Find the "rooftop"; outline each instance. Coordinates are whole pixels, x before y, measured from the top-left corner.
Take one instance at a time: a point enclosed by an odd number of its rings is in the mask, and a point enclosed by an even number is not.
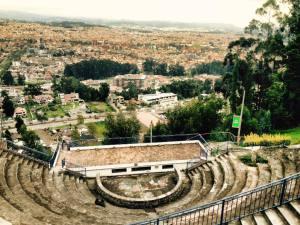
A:
[[[58,160],[58,166],[60,166],[63,159],[74,164],[84,166],[100,166],[122,164],[142,163],[149,162],[153,162],[170,161],[181,160],[200,159],[201,145],[199,141],[184,141],[180,142],[174,142],[154,143],[132,144],[117,145],[101,146],[79,147],[71,148],[71,151],[61,151]]]

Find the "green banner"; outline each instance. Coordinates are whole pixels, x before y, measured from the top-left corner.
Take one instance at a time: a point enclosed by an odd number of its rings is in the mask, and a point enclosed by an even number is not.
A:
[[[232,127],[235,128],[239,128],[241,124],[240,116],[236,115],[233,116]]]

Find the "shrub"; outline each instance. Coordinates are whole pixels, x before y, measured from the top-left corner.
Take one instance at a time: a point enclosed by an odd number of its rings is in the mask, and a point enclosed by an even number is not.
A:
[[[244,155],[239,157],[242,162],[246,165],[254,167],[256,166],[256,163],[252,161],[252,157],[251,154],[246,154],[248,155]]]
[[[243,144],[246,146],[252,146],[256,145],[265,146],[285,146],[290,144],[291,142],[291,138],[288,136],[283,135],[279,134],[273,134],[275,135],[269,134],[264,134],[260,136],[257,134],[250,133],[252,134],[245,136]]]
[[[260,163],[264,164],[268,163],[268,160],[259,155],[257,155],[256,159],[256,163]]]
[[[259,155],[256,155],[255,159],[257,160],[253,161],[253,158],[251,154],[247,154],[245,155],[239,157],[239,158],[244,164],[252,167],[256,167],[258,162],[259,163],[265,164],[268,163],[268,160]]]
[[[215,148],[217,149],[213,149],[211,152],[211,155],[214,157],[218,156],[220,153],[220,149],[219,148]]]

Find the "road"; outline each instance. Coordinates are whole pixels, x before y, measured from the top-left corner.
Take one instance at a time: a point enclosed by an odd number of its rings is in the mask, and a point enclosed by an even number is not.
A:
[[[40,123],[42,122],[31,123],[27,121],[25,121],[25,123],[28,129],[31,130],[39,130],[49,128],[57,127],[61,126],[70,125],[68,124],[76,125],[78,122],[77,118],[70,118],[66,119],[64,118],[62,119],[58,119],[51,121],[47,121]],[[92,116],[88,117],[84,117],[84,122],[86,123],[90,123],[95,122],[104,121],[106,117],[106,114],[102,115]],[[12,132],[16,132],[15,125],[15,121],[10,121],[12,122],[4,123],[3,124],[3,129],[9,129],[11,133]]]

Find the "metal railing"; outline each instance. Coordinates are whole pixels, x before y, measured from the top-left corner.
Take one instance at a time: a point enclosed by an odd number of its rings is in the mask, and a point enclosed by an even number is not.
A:
[[[56,163],[57,157],[62,146],[62,144],[63,143],[59,142],[58,141],[56,149],[51,158],[49,161],[49,166],[50,168],[54,167]]]
[[[300,173],[298,173],[293,175],[271,183],[261,186],[249,191],[235,195],[204,205],[190,209],[181,211],[151,220],[132,224],[130,225],[188,225],[218,225],[227,224],[232,221],[272,208],[280,206],[289,202],[300,198]]]
[[[211,141],[221,142],[225,141],[229,142],[236,143],[236,136],[229,132],[213,132],[209,133],[201,133],[183,134],[161,135],[154,135],[151,137],[148,135],[143,136],[123,137],[92,139],[72,140],[69,144],[70,147],[76,147],[90,145],[106,145],[127,144],[141,143],[158,142],[168,142],[177,141],[196,140],[200,140],[199,135],[201,135],[204,140],[208,143]]]

